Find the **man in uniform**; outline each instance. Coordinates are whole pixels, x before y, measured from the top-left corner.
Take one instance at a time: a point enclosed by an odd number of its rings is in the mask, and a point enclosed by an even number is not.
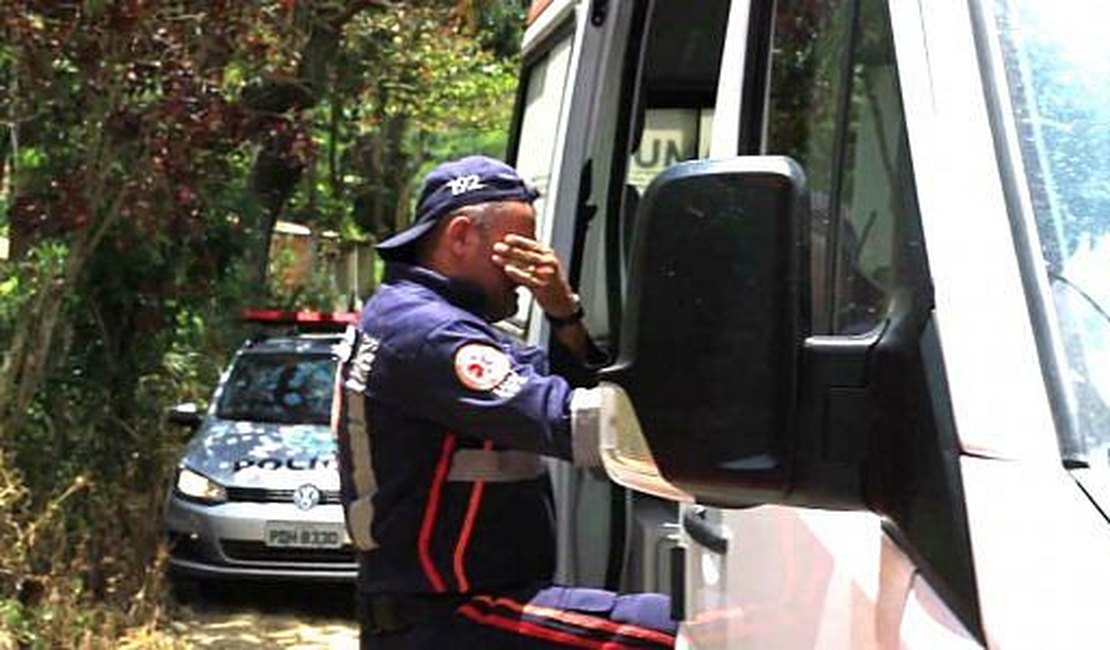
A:
[[[387,264],[385,281],[364,308],[339,373],[335,420],[340,449],[342,488],[349,532],[359,551],[359,613],[363,648],[538,648],[553,647],[672,648],[675,625],[669,616],[669,599],[659,594],[618,595],[604,590],[552,586],[556,554],[553,495],[541,455],[597,463],[596,443],[574,440],[571,402],[582,398],[601,359],[582,322],[583,311],[553,252],[535,240],[534,193],[507,164],[486,157],[472,156],[440,165],[426,177],[413,225],[376,247]],[[520,345],[490,324],[516,313],[517,287],[530,291],[552,325],[554,347],[578,368],[566,378],[548,373],[546,352]]]

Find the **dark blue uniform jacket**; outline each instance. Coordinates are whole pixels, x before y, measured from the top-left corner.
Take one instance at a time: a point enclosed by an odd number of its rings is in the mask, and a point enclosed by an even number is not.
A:
[[[551,580],[555,561],[554,508],[549,478],[539,456],[571,458],[569,402],[573,387],[562,377],[548,374],[546,354],[540,349],[521,346],[482,319],[482,295],[423,267],[391,264],[385,282],[365,306],[349,356],[339,375],[343,393],[337,425],[340,441],[342,493],[351,535],[361,549],[359,588],[365,592],[452,593],[492,590]],[[584,371],[575,383],[585,382],[590,374]]]

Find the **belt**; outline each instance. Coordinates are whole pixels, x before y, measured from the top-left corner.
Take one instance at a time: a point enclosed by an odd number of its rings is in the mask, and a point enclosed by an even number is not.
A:
[[[359,592],[359,618],[363,629],[373,635],[391,634],[403,631],[413,626],[429,622],[452,614],[469,596],[459,594],[433,595],[398,594],[392,593],[363,593]]]

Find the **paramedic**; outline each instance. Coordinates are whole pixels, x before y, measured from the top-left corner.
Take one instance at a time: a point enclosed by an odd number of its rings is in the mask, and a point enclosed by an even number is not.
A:
[[[359,552],[359,615],[363,648],[533,648],[592,647],[612,642],[614,647],[672,647],[675,624],[670,620],[668,598],[658,594],[617,595],[606,590],[553,586],[556,551],[553,493],[541,455],[597,464],[598,450],[572,436],[571,404],[594,379],[590,370],[605,360],[592,343],[582,321],[583,310],[552,250],[535,240],[534,192],[509,165],[490,158],[472,156],[440,165],[426,176],[412,226],[376,247],[387,264],[383,284],[364,306],[357,329],[351,331],[339,376],[336,421],[347,528]],[[515,314],[519,287],[529,291],[554,330],[552,355],[566,357],[566,377],[549,373],[546,352],[519,344],[491,324]]]

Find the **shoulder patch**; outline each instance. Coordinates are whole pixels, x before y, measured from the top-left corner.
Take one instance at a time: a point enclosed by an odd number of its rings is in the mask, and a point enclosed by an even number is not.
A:
[[[499,385],[511,371],[511,362],[508,356],[501,350],[491,345],[478,343],[469,343],[460,347],[456,352],[454,358],[454,365],[456,374],[459,380],[465,387],[478,391],[489,391]]]

